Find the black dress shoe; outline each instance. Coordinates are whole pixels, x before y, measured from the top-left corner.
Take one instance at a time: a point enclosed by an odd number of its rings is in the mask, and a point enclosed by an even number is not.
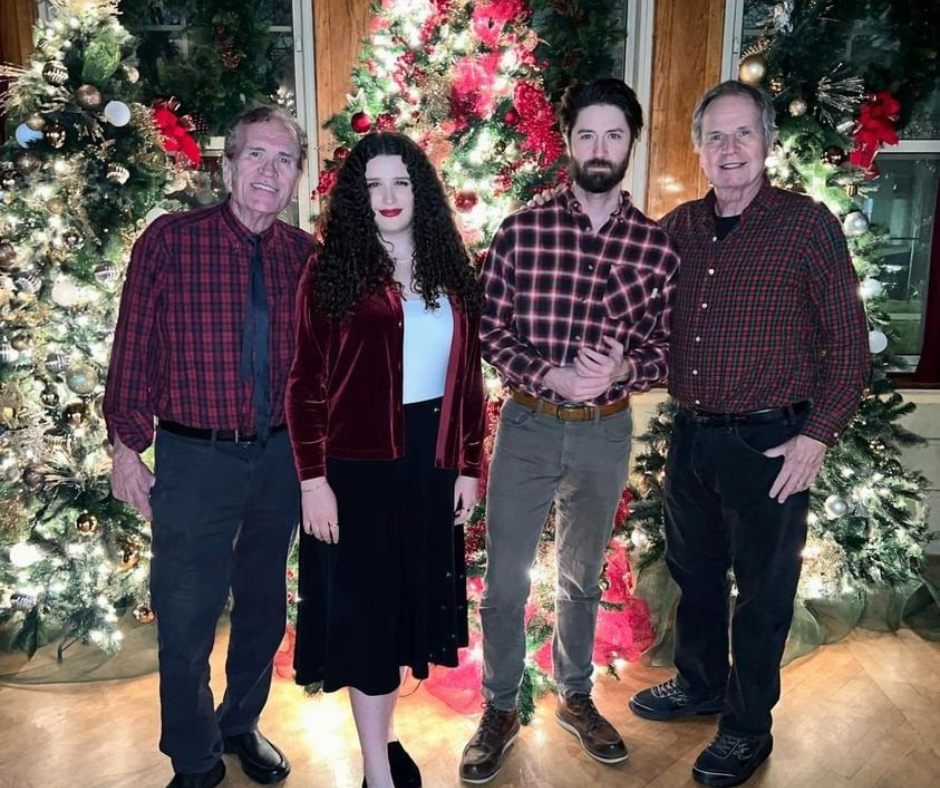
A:
[[[192,773],[176,773],[173,779],[167,786],[167,788],[214,788],[221,783],[225,776],[225,764],[220,760],[209,770],[204,772]]]
[[[388,755],[391,773],[395,788],[421,788],[422,784],[420,772],[417,765],[404,749],[399,741],[388,742]],[[368,788],[367,780],[363,778],[362,788]]]
[[[254,781],[265,785],[279,782],[285,779],[290,772],[290,765],[283,753],[256,729],[242,734],[232,735],[223,735],[224,752],[238,756],[245,774]]]

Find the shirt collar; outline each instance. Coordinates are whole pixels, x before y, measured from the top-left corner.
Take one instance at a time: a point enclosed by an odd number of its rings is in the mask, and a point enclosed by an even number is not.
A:
[[[753,211],[773,211],[779,206],[780,198],[778,190],[771,185],[767,176],[765,174],[760,190],[751,202],[744,210],[741,215],[742,217]],[[717,216],[716,208],[717,200],[714,189],[710,189],[702,201],[703,210],[707,216]]]
[[[571,182],[565,184],[565,188],[557,197],[563,209],[573,216],[584,212],[579,201],[573,192]],[[629,192],[621,189],[620,196],[620,201],[618,207],[611,214],[612,217],[626,220],[628,214],[632,209],[632,202]]]
[[[251,233],[237,218],[231,206],[231,195],[221,204],[221,215],[226,226],[231,233],[241,242],[247,245],[251,244],[253,238],[260,237],[262,246],[267,246],[276,236],[278,221],[273,222],[271,226],[265,229],[262,233],[258,234]]]

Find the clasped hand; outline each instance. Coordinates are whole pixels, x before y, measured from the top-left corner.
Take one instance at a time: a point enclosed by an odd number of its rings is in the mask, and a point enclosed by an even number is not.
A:
[[[623,345],[613,338],[604,336],[603,340],[608,348],[607,354],[584,346],[580,349],[573,365],[566,367],[555,367],[545,376],[544,385],[561,396],[567,401],[576,403],[591,400],[605,393],[613,383],[621,379],[624,373],[624,352]]]

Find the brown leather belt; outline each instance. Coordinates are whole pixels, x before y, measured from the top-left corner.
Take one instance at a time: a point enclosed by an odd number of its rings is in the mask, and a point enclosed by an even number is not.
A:
[[[519,391],[511,390],[511,398],[518,403],[539,413],[554,417],[563,421],[592,421],[596,419],[604,419],[626,410],[630,404],[630,395],[619,401],[603,406],[596,406],[573,403],[556,404],[543,399],[534,397]]]

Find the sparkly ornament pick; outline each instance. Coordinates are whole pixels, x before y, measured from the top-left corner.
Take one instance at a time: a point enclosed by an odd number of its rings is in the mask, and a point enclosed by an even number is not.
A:
[[[752,54],[745,57],[741,62],[739,68],[739,80],[750,85],[757,85],[761,83],[767,74],[767,61],[761,54]]]
[[[118,185],[123,185],[130,179],[130,171],[124,166],[117,163],[111,163],[108,167],[106,179]]]
[[[372,122],[369,116],[364,112],[357,112],[352,117],[350,122],[352,130],[360,134],[366,134],[371,128]]]
[[[791,116],[796,117],[804,116],[808,109],[808,104],[803,98],[796,98],[791,101],[788,106],[788,111]]]
[[[866,215],[860,211],[852,211],[843,219],[843,229],[846,236],[851,237],[857,237],[863,235],[868,229],[869,225],[869,221]]]
[[[43,133],[45,140],[50,147],[57,150],[61,149],[65,145],[67,138],[67,132],[65,127],[61,124],[57,122],[51,122],[46,124]]]
[[[13,161],[14,166],[17,172],[25,177],[31,175],[41,167],[42,161],[40,157],[35,153],[29,150],[22,150],[13,155]]]
[[[46,82],[54,86],[60,86],[65,84],[69,78],[69,74],[68,70],[64,64],[58,61],[49,61],[43,66],[42,75]]]
[[[94,111],[101,107],[103,101],[103,97],[99,89],[92,85],[85,84],[79,87],[75,93],[75,100],[79,107],[87,111]]]
[[[81,535],[88,536],[95,534],[98,530],[100,526],[98,518],[91,512],[85,511],[76,519],[76,529]]]

